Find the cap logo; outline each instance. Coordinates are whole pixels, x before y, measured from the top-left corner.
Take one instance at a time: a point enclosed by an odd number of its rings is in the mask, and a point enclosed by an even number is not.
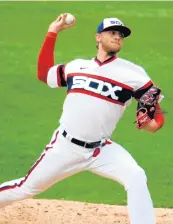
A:
[[[111,24],[116,24],[116,22],[114,21],[110,21]]]
[[[117,20],[115,21],[111,20],[110,23],[113,24],[122,25],[122,23],[121,22]]]

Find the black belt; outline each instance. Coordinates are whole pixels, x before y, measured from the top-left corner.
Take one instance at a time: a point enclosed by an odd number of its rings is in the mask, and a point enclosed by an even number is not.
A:
[[[87,148],[94,148],[105,145],[105,143],[100,142],[102,141],[88,143],[74,138],[70,139],[71,142],[80,146]],[[66,139],[67,134],[68,133],[64,130],[62,133],[62,134]]]

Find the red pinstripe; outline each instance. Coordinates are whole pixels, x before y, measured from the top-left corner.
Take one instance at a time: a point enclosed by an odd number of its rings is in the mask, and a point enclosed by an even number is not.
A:
[[[151,80],[150,81],[146,83],[146,84],[135,91],[136,93],[136,91],[144,89],[148,87],[153,84]]]
[[[100,95],[96,93],[91,92],[86,90],[80,89],[73,89],[69,91],[68,94],[71,93],[81,93],[92,96],[98,98],[99,98],[112,103],[121,105],[122,106],[126,105],[125,104],[110,98],[108,98],[104,96]]]
[[[29,171],[27,175],[25,177],[19,184],[15,183],[14,185],[9,186],[5,186],[1,188],[0,187],[0,192],[5,191],[3,190],[14,189],[16,187],[20,187],[24,184],[22,183],[25,183],[29,176],[38,165],[39,163],[40,165],[40,163],[46,155],[46,153],[43,153],[42,155],[36,162]],[[50,142],[51,146],[45,148],[45,151],[47,151],[51,148],[52,148],[54,143],[56,142],[58,134],[58,130],[55,136],[55,138],[51,143]]]

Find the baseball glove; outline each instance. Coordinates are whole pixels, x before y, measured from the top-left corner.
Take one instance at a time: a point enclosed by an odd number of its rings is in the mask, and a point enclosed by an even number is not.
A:
[[[142,95],[138,102],[136,116],[136,127],[139,129],[143,128],[142,127],[153,119],[156,112],[156,106],[158,102],[160,96],[161,90],[161,89],[155,86],[152,86],[149,90]]]

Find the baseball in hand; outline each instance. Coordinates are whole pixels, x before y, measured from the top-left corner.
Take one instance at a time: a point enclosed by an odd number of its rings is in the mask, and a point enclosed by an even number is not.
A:
[[[68,12],[65,20],[65,23],[69,25],[70,24],[72,24],[75,19],[75,17],[71,14],[69,13]]]

